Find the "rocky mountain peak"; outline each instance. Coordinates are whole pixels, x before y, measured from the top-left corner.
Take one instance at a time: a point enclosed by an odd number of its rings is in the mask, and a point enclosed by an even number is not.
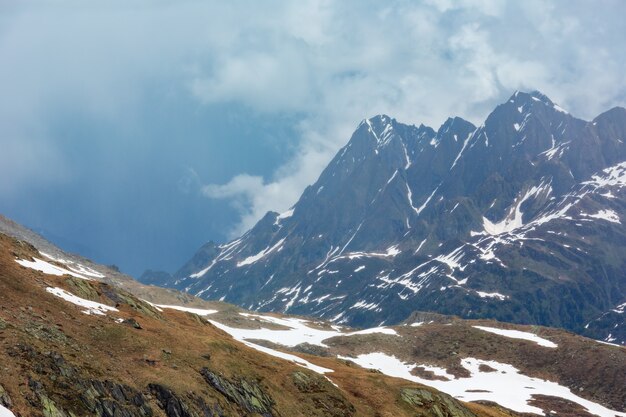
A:
[[[316,181],[307,189],[293,208],[282,214],[270,213],[238,240],[205,250],[174,275],[173,286],[210,299],[219,298],[253,309],[315,315],[339,323],[370,325],[402,321],[414,310],[562,326],[582,333],[584,324],[626,299],[625,275],[626,233],[622,221],[626,204],[622,176],[605,180],[604,171],[626,161],[626,110],[616,107],[590,122],[574,118],[540,92],[515,92],[508,101],[496,107],[479,128],[459,117],[448,118],[437,131],[429,127],[403,124],[384,114],[364,120]]]

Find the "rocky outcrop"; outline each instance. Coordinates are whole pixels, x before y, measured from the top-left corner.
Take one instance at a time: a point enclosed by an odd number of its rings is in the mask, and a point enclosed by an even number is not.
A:
[[[242,378],[238,381],[234,382],[218,375],[206,368],[202,368],[200,372],[208,384],[225,396],[227,400],[238,405],[244,410],[251,413],[257,413],[265,417],[279,417],[274,413],[273,408],[274,403],[273,399],[262,390],[258,383]]]
[[[12,402],[10,397],[8,393],[2,385],[0,385],[0,405],[10,409],[12,406]]]
[[[222,417],[226,415],[217,403],[212,406],[208,405],[202,398],[192,393],[188,394],[187,398],[182,398],[170,389],[162,385],[156,384],[149,384],[150,392],[154,395],[158,402],[160,407],[165,411],[167,417]]]
[[[299,371],[292,373],[292,380],[300,392],[305,393],[312,399],[316,410],[319,416],[338,417],[349,417],[355,415],[355,407],[344,398],[338,392],[327,379],[320,375]]]
[[[406,403],[426,410],[426,416],[431,417],[476,417],[476,415],[463,406],[449,395],[439,393],[439,394],[433,392],[425,389],[409,388],[405,388],[401,390],[401,400]]]

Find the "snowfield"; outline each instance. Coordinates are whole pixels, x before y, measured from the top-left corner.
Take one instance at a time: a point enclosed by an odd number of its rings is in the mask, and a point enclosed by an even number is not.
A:
[[[253,343],[251,340],[263,340],[289,347],[293,347],[305,343],[325,347],[323,341],[332,337],[360,335],[376,333],[391,335],[397,335],[394,329],[380,327],[345,333],[341,332],[339,327],[333,326],[333,330],[322,330],[307,326],[310,321],[296,318],[279,318],[271,316],[240,313],[240,315],[263,322],[287,327],[287,329],[274,329],[262,328],[256,329],[234,328],[213,320],[209,320],[213,325],[228,333],[235,339],[256,350],[284,359],[288,360],[321,374],[332,372],[333,370],[315,365],[295,355],[282,352]]]
[[[389,376],[396,377],[426,385],[447,393],[462,401],[474,401],[483,400],[492,401],[518,412],[536,413],[541,415],[545,413],[539,408],[528,404],[533,395],[541,394],[563,398],[583,406],[591,413],[603,417],[626,416],[626,413],[611,410],[573,394],[570,389],[556,383],[524,375],[511,365],[493,361],[488,361],[472,358],[463,358],[460,364],[472,374],[469,378],[455,378],[442,368],[425,365],[408,364],[403,362],[395,357],[379,352],[374,352],[360,355],[355,358],[345,357],[340,358],[352,361],[365,368],[376,369]],[[447,381],[423,379],[411,374],[411,370],[419,366],[431,371],[437,375],[447,377]],[[495,372],[484,372],[479,369],[482,364],[494,368]]]
[[[327,347],[323,341],[332,337],[341,336],[348,336],[378,333],[392,335],[396,334],[395,330],[383,327],[362,330],[348,333],[344,333],[336,329],[330,330],[324,330],[306,326],[311,321],[295,318],[279,318],[271,316],[240,313],[243,316],[268,323],[287,327],[287,329],[270,329],[261,327],[260,329],[250,329],[230,327],[220,323],[218,327],[225,331],[238,340],[264,340],[289,347],[293,347],[303,343],[307,343],[318,346]],[[211,321],[213,324],[217,325],[215,321]]]
[[[333,370],[313,364],[295,355],[282,352],[247,341],[242,332],[236,332],[239,330],[246,330],[244,329],[237,329],[229,327],[213,320],[209,320],[211,324],[228,333],[235,339],[243,343],[247,346],[264,353],[293,362],[300,366],[307,368],[317,373],[322,374],[333,372]],[[257,337],[260,339],[269,340],[268,339],[261,337]],[[265,328],[260,330],[266,330]]]

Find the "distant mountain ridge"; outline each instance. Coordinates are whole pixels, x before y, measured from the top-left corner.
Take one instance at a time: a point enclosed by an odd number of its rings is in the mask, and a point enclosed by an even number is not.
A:
[[[168,281],[161,275],[158,282],[207,299],[220,299],[255,310],[276,311],[318,316],[336,322],[363,326],[397,323],[416,311],[429,311],[471,318],[485,318],[562,327],[618,343],[626,343],[623,313],[608,314],[626,301],[626,230],[622,222],[626,213],[626,109],[615,107],[589,122],[573,117],[540,92],[518,92],[496,108],[479,128],[458,117],[448,119],[437,131],[424,125],[410,127],[384,114],[362,121],[348,142],[290,210],[281,214],[270,212],[240,238],[223,245],[207,243]]]

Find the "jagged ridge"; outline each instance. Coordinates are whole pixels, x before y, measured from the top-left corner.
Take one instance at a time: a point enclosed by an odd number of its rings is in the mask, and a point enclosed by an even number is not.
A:
[[[584,333],[586,324],[626,299],[625,279],[626,235],[623,226],[626,147],[622,140],[626,135],[626,109],[614,108],[589,122],[573,117],[541,93],[516,92],[508,101],[498,106],[479,128],[458,117],[448,119],[437,131],[425,126],[408,126],[384,115],[363,121],[317,180],[290,210],[281,214],[271,212],[242,237],[224,245],[208,244],[166,284],[207,299],[221,299],[253,309],[316,315],[333,321],[355,325],[396,323],[418,309],[475,318],[484,317],[510,321],[558,326]]]

